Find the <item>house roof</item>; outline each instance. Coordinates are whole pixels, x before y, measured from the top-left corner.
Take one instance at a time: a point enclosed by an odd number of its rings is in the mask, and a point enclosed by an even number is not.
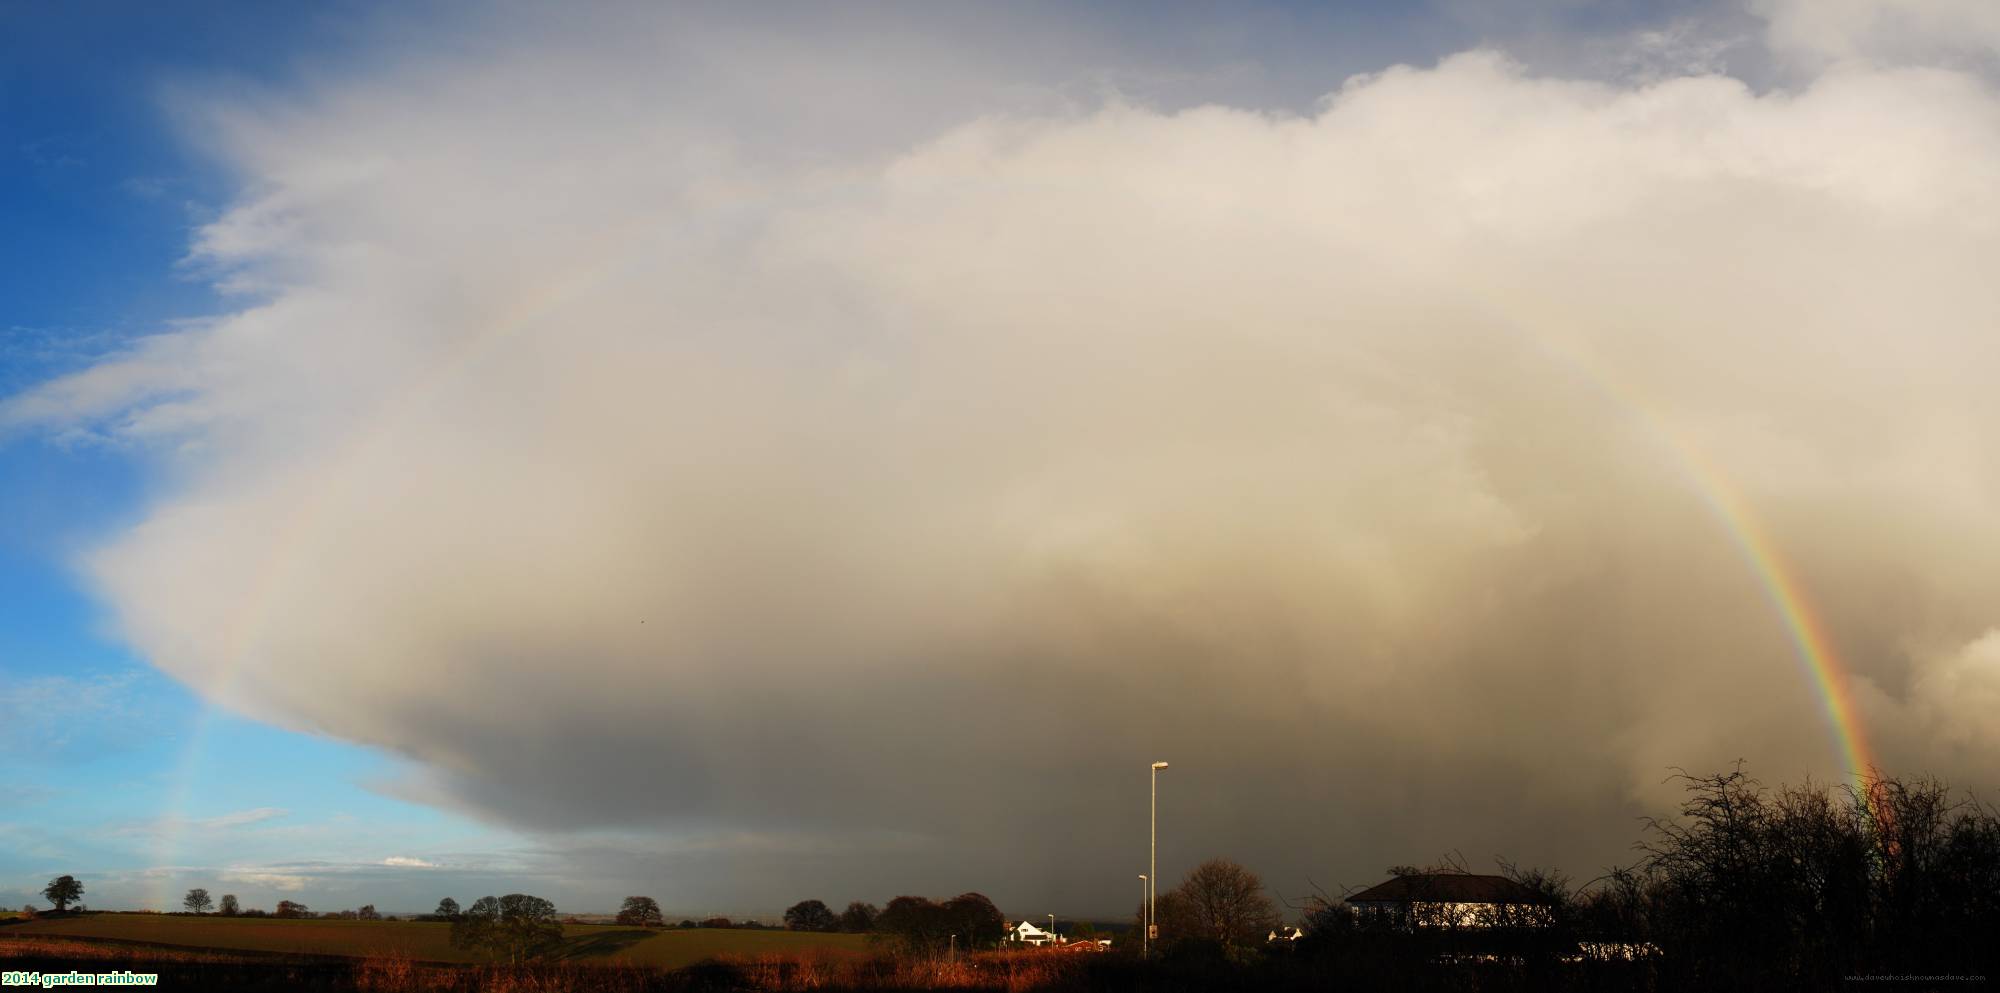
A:
[[[1522,884],[1503,876],[1456,873],[1402,875],[1347,897],[1347,903],[1385,903],[1430,902],[1509,904],[1542,904],[1548,901]]]

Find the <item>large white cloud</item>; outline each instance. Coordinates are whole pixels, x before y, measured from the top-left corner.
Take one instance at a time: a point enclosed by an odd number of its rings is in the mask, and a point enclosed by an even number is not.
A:
[[[2000,8],[1983,0],[1760,0],[1752,5],[1769,18],[1770,47],[1782,56],[1817,63],[1863,60],[1873,62],[1925,62],[1950,59],[1971,67],[2000,55]]]
[[[960,46],[901,38],[887,67],[794,44],[750,44],[736,57],[622,20],[615,44],[588,28],[329,83],[261,106],[201,101],[204,140],[244,175],[244,199],[201,233],[198,255],[259,302],[8,402],[2,417],[149,437],[171,445],[180,485],[88,563],[131,641],[164,670],[245,713],[405,754],[422,770],[404,790],[532,828],[622,830],[619,853],[691,892],[870,896],[900,886],[1119,905],[1143,834],[1142,763],[1170,757],[1173,855],[1235,854],[1296,890],[1457,848],[1589,869],[1621,857],[1667,766],[1711,767],[1743,756],[1772,777],[1842,774],[1815,691],[1732,531],[1711,508],[1717,479],[1742,494],[1826,618],[1890,769],[1979,774],[1963,744],[1995,733],[1976,686],[2000,595],[2000,400],[1995,400],[2000,99],[1973,71],[1851,64],[1794,89],[1759,92],[1721,75],[1620,84],[1541,77],[1487,50],[1347,80],[1310,115],[1023,96],[954,61]]]

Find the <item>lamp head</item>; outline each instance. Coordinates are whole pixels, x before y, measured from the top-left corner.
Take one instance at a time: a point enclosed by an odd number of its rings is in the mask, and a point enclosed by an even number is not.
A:
[[[1164,761],[1156,761],[1151,764],[1151,768],[1155,770],[1161,770],[1169,768],[1169,763]]]

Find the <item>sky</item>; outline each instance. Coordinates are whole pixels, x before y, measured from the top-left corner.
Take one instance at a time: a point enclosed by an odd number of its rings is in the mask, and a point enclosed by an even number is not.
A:
[[[92,906],[170,908],[186,888],[391,912],[521,890],[591,913],[640,891],[678,914],[773,914],[791,903],[986,892],[1009,914],[1124,915],[1147,852],[1147,765],[1159,759],[1162,882],[1211,855],[1244,861],[1290,904],[1445,857],[1557,867],[1582,880],[1634,859],[1643,818],[1674,809],[1673,771],[1746,767],[1769,782],[1929,773],[1990,798],[2000,737],[2000,288],[2000,13],[1980,0],[1149,5],[476,5],[0,4],[0,854],[0,906],[34,902],[50,876],[76,873]]]

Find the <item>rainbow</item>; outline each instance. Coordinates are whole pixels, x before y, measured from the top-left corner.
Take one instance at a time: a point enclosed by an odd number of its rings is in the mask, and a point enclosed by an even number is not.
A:
[[[1714,463],[1678,436],[1662,429],[1659,433],[1700,483],[1697,488],[1710,510],[1723,524],[1781,620],[1798,659],[1820,699],[1834,743],[1848,771],[1849,779],[1865,799],[1879,768],[1856,704],[1851,678],[1825,626],[1777,548],[1775,542],[1740,493]]]
[[[1533,330],[1539,324],[1514,324],[1514,329],[1543,355],[1574,372],[1616,408],[1630,414],[1681,469],[1711,516],[1720,524],[1780,620],[1797,661],[1820,702],[1835,751],[1846,773],[1846,779],[1872,813],[1872,786],[1879,777],[1881,765],[1869,741],[1854,691],[1855,681],[1796,574],[1780,552],[1777,541],[1721,466],[1675,427],[1663,404],[1653,401],[1641,387],[1550,334]]]

